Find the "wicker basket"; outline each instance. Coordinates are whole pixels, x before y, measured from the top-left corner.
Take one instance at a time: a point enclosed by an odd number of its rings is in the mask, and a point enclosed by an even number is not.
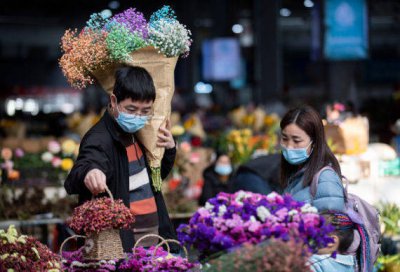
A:
[[[121,259],[125,257],[120,236],[118,229],[108,229],[98,232],[100,233],[94,233],[84,236],[75,235],[69,238],[61,245],[60,251],[61,253],[64,243],[68,240],[75,237],[81,237],[86,238],[83,251],[84,258],[87,260],[106,260]],[[114,199],[109,189],[107,187],[106,190],[112,201],[114,204]]]
[[[119,230],[113,229],[102,231],[100,233],[87,236],[84,247],[84,258],[90,260],[103,260],[120,259],[125,257],[123,250],[119,233]]]

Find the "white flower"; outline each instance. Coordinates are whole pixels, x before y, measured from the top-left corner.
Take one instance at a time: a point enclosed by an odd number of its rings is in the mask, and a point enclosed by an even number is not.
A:
[[[269,200],[275,200],[275,198],[279,195],[275,192],[273,192],[269,194],[265,197]]]
[[[256,218],[252,215],[251,217],[250,215],[250,222],[257,222]]]
[[[208,202],[207,201],[204,208],[208,210],[208,211],[212,211],[214,207],[213,205]]]
[[[305,205],[301,207],[301,212],[304,213],[318,213],[318,209],[310,204],[308,203],[305,204]]]
[[[261,206],[257,208],[257,215],[263,223],[264,222],[265,222],[267,217],[271,216],[271,214],[268,209],[263,206]]]
[[[243,191],[239,191],[236,196],[235,201],[240,204],[244,204],[242,202],[242,198],[243,199],[247,197],[247,194]]]
[[[53,154],[49,152],[44,152],[41,157],[41,159],[45,162],[51,162],[53,158]]]
[[[227,210],[227,207],[224,205],[220,205],[222,206],[219,206],[218,216],[221,217],[222,217]]]
[[[292,216],[298,214],[298,211],[293,209],[289,211],[288,214],[290,216]]]
[[[149,44],[160,50],[166,57],[175,57],[181,55],[187,55],[190,49],[192,41],[190,37],[191,33],[185,26],[181,24],[176,20],[168,20],[162,19],[156,22],[155,27],[149,27]]]

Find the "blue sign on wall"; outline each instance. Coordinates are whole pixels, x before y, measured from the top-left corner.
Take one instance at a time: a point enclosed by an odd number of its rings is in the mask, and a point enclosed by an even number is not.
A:
[[[234,38],[216,38],[218,39],[208,40],[204,41],[202,45],[203,61],[203,78],[206,80],[224,81],[228,81],[236,78],[240,75],[241,67],[240,52],[240,48],[239,41]]]
[[[324,47],[324,57],[331,60],[351,60],[364,59],[368,57],[368,27],[367,6],[365,0],[325,0],[325,18],[324,22],[325,26]]]

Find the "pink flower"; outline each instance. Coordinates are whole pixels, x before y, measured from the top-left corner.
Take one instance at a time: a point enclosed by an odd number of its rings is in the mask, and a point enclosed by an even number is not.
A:
[[[211,216],[210,215],[210,213],[207,209],[203,208],[200,208],[198,211],[199,215],[204,218],[207,217]]]
[[[25,154],[23,150],[24,149],[18,148],[14,151],[16,157],[18,158],[22,158]]]
[[[288,209],[286,208],[282,208],[278,210],[275,214],[280,220],[284,220],[285,218],[288,214]]]
[[[57,157],[53,157],[52,162],[51,160],[52,165],[54,168],[58,168],[60,166],[62,161],[61,158]]]
[[[48,143],[48,148],[49,152],[53,153],[51,154],[56,154],[60,152],[61,151],[61,147],[59,143],[57,141],[53,140]]]
[[[315,226],[319,224],[320,216],[318,214],[310,213],[306,213],[308,214],[304,214],[302,218],[303,218],[304,224],[307,226]]]

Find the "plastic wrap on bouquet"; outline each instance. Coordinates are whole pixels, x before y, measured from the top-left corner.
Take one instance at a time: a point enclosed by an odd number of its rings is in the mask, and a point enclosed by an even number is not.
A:
[[[144,145],[146,156],[152,172],[153,185],[156,191],[160,191],[162,183],[160,171],[161,167],[161,162],[165,149],[156,146],[158,133],[161,126],[165,127],[166,121],[169,117],[171,112],[171,102],[174,91],[174,71],[178,57],[172,57],[168,58],[161,54],[153,47],[149,46],[140,49],[131,53],[129,60],[124,63],[126,65],[143,67],[149,72],[153,79],[156,91],[156,98],[153,107],[154,110],[152,119],[140,130],[136,134],[139,140]],[[104,70],[92,72],[105,91],[111,94],[115,83],[115,70],[122,65],[114,64]]]

